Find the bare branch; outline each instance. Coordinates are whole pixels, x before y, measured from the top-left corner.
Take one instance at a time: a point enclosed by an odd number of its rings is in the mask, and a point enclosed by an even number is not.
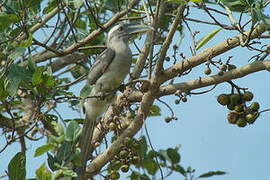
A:
[[[174,94],[177,90],[179,90],[183,92],[188,92],[192,90],[212,85],[219,84],[225,82],[229,80],[240,78],[248,75],[252,73],[264,70],[270,71],[270,60],[265,60],[263,61],[256,61],[252,63],[235,69],[227,72],[222,75],[223,76],[217,75],[210,76],[208,77],[200,78],[196,80],[187,81],[187,82],[173,84],[164,86],[160,88],[160,91],[159,96],[165,96],[170,94]]]
[[[243,36],[242,34],[236,36],[232,38],[230,38],[212,47],[206,49],[192,57],[178,63],[165,70],[165,75],[161,77],[162,79],[163,77],[162,82],[164,82],[177,76],[177,75],[182,73],[188,70],[205,62],[210,58],[212,58],[221,54],[240,45],[240,42],[241,36],[243,40],[245,40],[250,31],[246,31]],[[258,37],[267,30],[267,26],[263,24],[259,24],[261,25],[256,26],[250,36],[250,40]]]
[[[181,22],[183,18],[183,13],[185,9],[185,4],[184,6],[183,4],[179,6],[177,10],[177,14],[175,20],[173,22],[167,37],[166,38],[160,51],[159,58],[156,65],[156,71],[155,73],[156,77],[161,74],[163,70],[163,66],[164,60],[166,56],[167,52],[172,41],[172,39],[175,33],[178,26]]]

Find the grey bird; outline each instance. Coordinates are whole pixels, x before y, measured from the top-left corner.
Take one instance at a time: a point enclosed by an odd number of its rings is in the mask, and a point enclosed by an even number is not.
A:
[[[128,24],[119,24],[113,27],[108,33],[106,43],[107,49],[102,52],[97,58],[95,63],[92,67],[89,72],[87,81],[87,85],[93,85],[90,93],[87,98],[83,101],[83,107],[86,113],[86,116],[79,144],[81,151],[81,156],[80,179],[83,180],[86,166],[86,163],[90,156],[90,154],[93,150],[91,143],[92,138],[94,129],[98,119],[114,101],[116,96],[116,89],[119,88],[122,83],[127,75],[129,73],[132,61],[132,53],[129,47],[129,41],[135,34],[147,32],[149,30],[153,28],[151,26],[135,23],[130,23]]]

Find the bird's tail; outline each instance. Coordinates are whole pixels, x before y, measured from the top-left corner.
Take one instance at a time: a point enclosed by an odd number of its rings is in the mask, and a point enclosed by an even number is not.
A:
[[[81,161],[81,165],[78,171],[77,170],[80,180],[85,180],[84,176],[85,176],[86,165],[90,155],[94,148],[91,143],[95,127],[97,122],[97,118],[101,116],[115,99],[116,98],[116,94],[114,92],[114,94],[107,96],[105,99],[101,100],[97,98],[95,98],[89,99],[84,102],[84,106],[86,111],[86,116],[82,131],[81,136],[79,143],[79,146],[81,150],[80,157]],[[91,93],[94,92],[93,89]]]
[[[84,175],[85,177],[85,172],[88,159],[89,159],[90,153],[93,149],[91,142],[93,135],[93,134],[95,127],[97,117],[90,117],[86,114],[85,122],[83,128],[80,139],[79,146],[81,150],[80,157],[81,161],[81,165],[79,169],[79,174],[80,180],[85,180]]]

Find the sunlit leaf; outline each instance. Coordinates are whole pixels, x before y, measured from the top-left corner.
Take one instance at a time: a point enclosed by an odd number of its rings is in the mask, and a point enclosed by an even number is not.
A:
[[[54,147],[52,144],[45,144],[45,145],[38,147],[35,152],[34,157],[36,157],[42,155],[50,150]]]
[[[24,48],[31,46],[32,44],[33,39],[32,34],[29,34],[28,38],[24,40],[21,41],[18,46],[21,47],[26,47]]]
[[[44,162],[36,171],[37,180],[50,180],[52,179],[52,175],[51,173],[47,168]]]
[[[45,68],[41,66],[36,68],[34,73],[32,77],[32,81],[33,85],[37,85],[41,83],[43,79],[42,78],[42,74]]]
[[[218,32],[222,30],[222,28],[218,28],[216,29],[205,36],[199,40],[197,46],[196,45],[196,50],[198,50],[199,49],[212,39]]]

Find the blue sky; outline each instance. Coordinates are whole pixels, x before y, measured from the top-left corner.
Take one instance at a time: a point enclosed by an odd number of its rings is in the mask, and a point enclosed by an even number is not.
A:
[[[225,83],[216,87],[216,89],[206,94],[188,97],[188,102],[177,105],[174,104],[175,97],[171,96],[162,98],[172,106],[176,115],[180,120],[165,124],[164,117],[171,115],[164,105],[158,104],[162,109],[162,117],[155,117],[149,118],[146,122],[152,143],[156,150],[175,146],[181,144],[180,152],[181,156],[181,164],[185,167],[190,166],[196,169],[196,176],[211,170],[221,170],[229,173],[226,175],[208,179],[225,180],[239,179],[252,180],[256,179],[263,180],[269,180],[270,148],[270,144],[269,140],[270,134],[269,128],[270,126],[269,113],[263,113],[255,123],[255,124],[242,128],[228,124],[226,118],[228,111],[225,107],[219,105],[216,101],[216,97],[222,93],[230,93],[230,88],[229,84]],[[235,81],[240,87],[248,87],[254,94],[254,100],[259,102],[262,110],[270,107],[270,86],[267,80],[270,78],[269,72],[258,72]],[[44,143],[46,140],[44,139],[37,143],[31,142],[27,142],[28,151],[27,168],[28,177],[33,176],[36,169],[44,162],[45,156],[33,158],[33,154],[36,148]],[[245,65],[251,53],[239,47],[215,59],[234,56],[232,62],[238,65]],[[17,142],[0,154],[0,176],[7,168],[7,164],[20,148]],[[179,82],[198,78],[199,76],[204,77],[203,70],[205,66],[201,65],[200,67],[194,69],[189,76],[176,80]],[[222,41],[234,34],[227,31],[221,31],[206,47],[210,47],[218,42]],[[193,30],[200,30],[199,38],[216,28],[215,26],[196,26],[192,25]],[[185,33],[185,38],[181,45],[179,52],[185,52],[188,57],[189,51],[188,46],[190,45],[189,34]],[[77,117],[79,115],[73,113],[63,106],[59,106],[58,110],[62,113],[64,112],[66,118]],[[167,179],[181,179],[177,173]],[[194,17],[201,16],[200,12],[191,12]],[[0,136],[0,147],[4,146],[4,139]],[[81,84],[73,88],[78,93]],[[179,39],[179,33],[174,38],[175,44]],[[208,19],[205,13],[203,18]],[[203,90],[199,89],[196,92]]]

